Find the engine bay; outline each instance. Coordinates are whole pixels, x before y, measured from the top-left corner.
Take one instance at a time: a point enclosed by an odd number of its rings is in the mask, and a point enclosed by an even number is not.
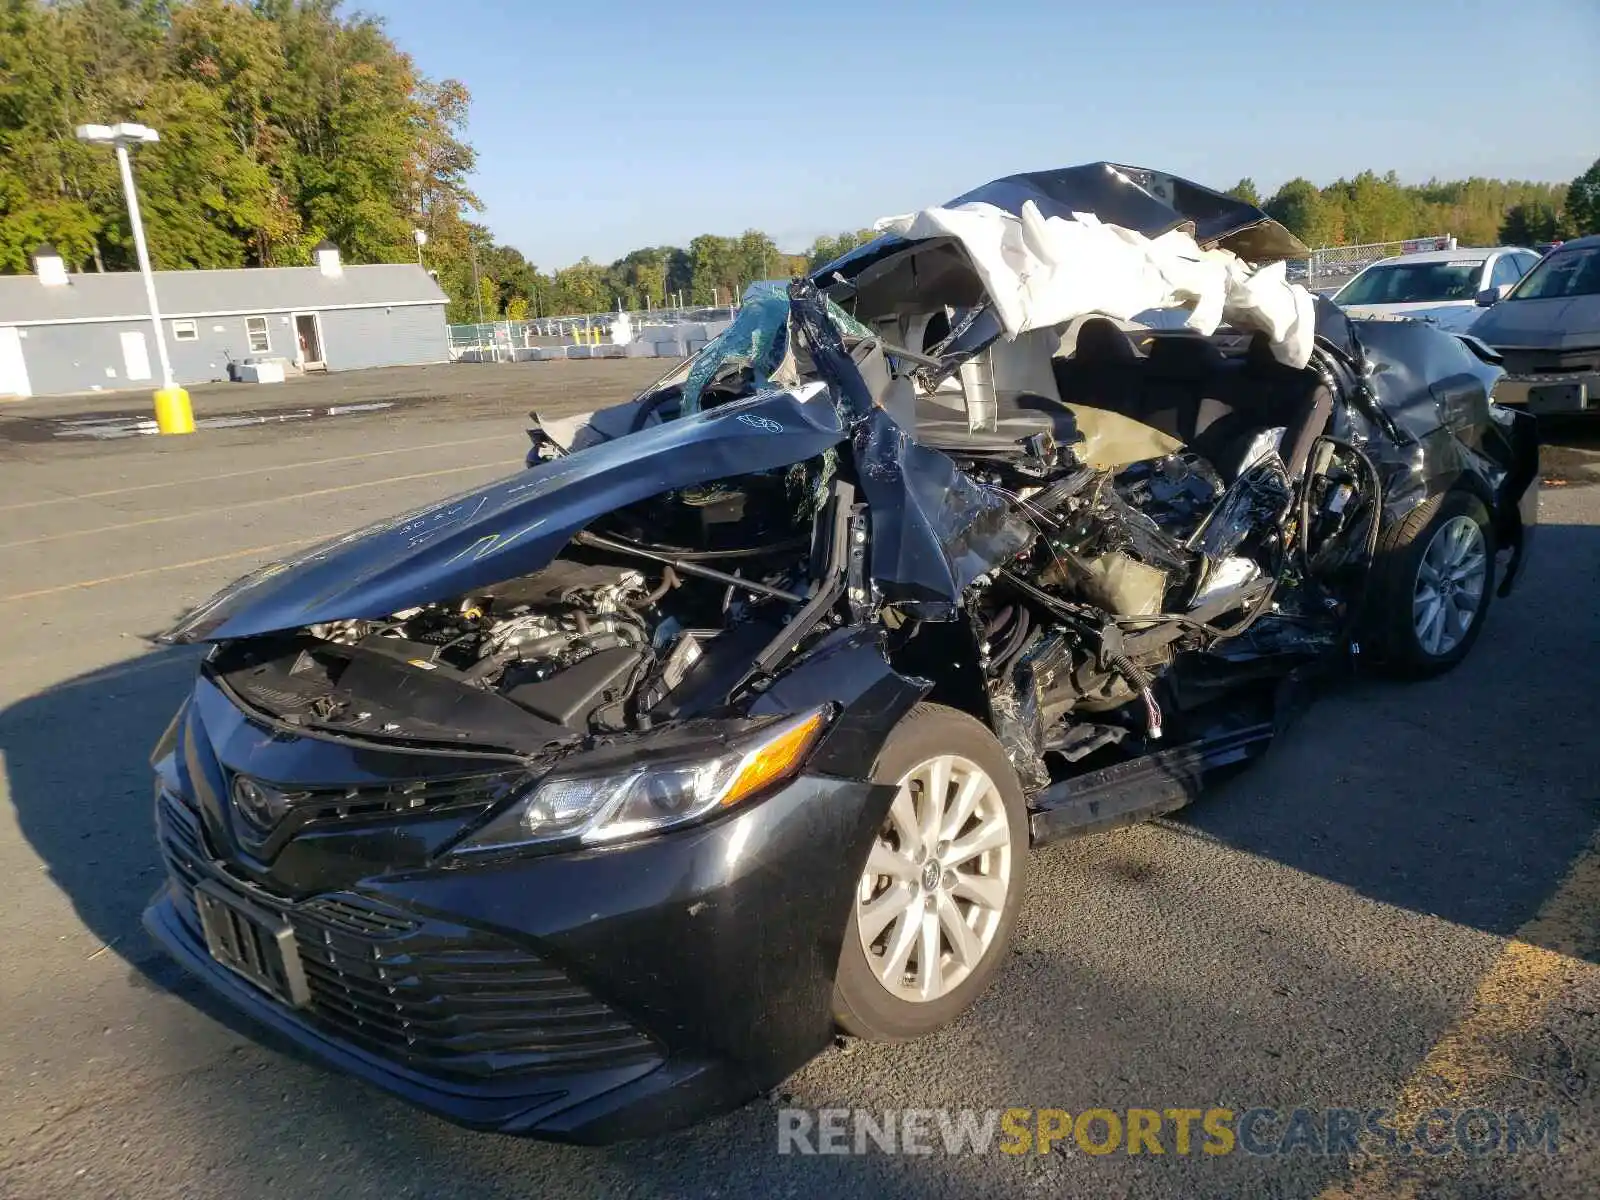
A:
[[[751,656],[779,632],[806,582],[815,516],[806,497],[814,497],[819,462],[673,492],[610,515],[544,569],[448,602],[424,604],[383,618],[315,623],[291,634],[239,640],[220,647],[211,666],[240,698],[290,725],[407,740],[494,743],[524,750],[652,725],[652,721],[717,708],[747,673]],[[633,541],[646,530],[695,545]]]

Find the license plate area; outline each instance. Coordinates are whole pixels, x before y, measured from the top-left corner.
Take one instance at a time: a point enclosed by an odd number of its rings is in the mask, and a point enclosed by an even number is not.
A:
[[[208,880],[195,887],[195,904],[210,955],[220,963],[278,1000],[293,1007],[305,1007],[311,998],[291,926],[285,918],[245,901]]]
[[[1556,383],[1531,386],[1528,391],[1527,410],[1535,414],[1555,414],[1584,411],[1588,408],[1590,400],[1586,380],[1570,383]]]

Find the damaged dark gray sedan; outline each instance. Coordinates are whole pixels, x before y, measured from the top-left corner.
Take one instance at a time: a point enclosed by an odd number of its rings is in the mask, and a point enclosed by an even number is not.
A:
[[[1305,682],[1356,662],[1415,677],[1449,669],[1471,650],[1493,596],[1510,590],[1535,522],[1537,448],[1532,419],[1489,401],[1500,370],[1465,341],[1421,322],[1351,321],[1285,279],[1282,262],[1305,248],[1257,209],[1184,180],[1137,168],[1099,164],[998,180],[944,206],[879,223],[884,236],[804,280],[753,289],[727,333],[634,401],[565,424],[535,422],[527,467],[504,481],[356,532],[250,574],[183,618],[166,639],[211,644],[192,692],[155,751],[157,829],[169,876],[145,915],[157,941],[228,1001],[328,1063],[472,1127],[592,1143],[655,1133],[737,1106],[779,1082],[843,1030],[870,1039],[907,1039],[943,1026],[976,1001],[1004,957],[1035,844],[1173,810],[1193,798],[1206,772],[1262,751]]]

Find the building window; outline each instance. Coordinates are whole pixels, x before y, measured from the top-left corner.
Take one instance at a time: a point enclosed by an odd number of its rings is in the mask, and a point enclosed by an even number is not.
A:
[[[192,320],[178,320],[172,322],[172,332],[175,341],[190,341],[197,340],[197,323]]]
[[[271,350],[267,318],[263,317],[250,317],[245,320],[250,352],[255,353],[266,353]]]

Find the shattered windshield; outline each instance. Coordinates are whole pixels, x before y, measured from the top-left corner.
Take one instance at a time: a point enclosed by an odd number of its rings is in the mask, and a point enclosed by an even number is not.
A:
[[[748,287],[733,323],[707,345],[690,361],[681,396],[681,414],[687,415],[700,411],[703,394],[711,384],[739,383],[751,392],[773,385],[792,386],[798,379],[789,332],[791,304],[786,283],[762,282]],[[875,337],[871,331],[830,300],[826,303],[831,320],[840,333],[866,339]]]

